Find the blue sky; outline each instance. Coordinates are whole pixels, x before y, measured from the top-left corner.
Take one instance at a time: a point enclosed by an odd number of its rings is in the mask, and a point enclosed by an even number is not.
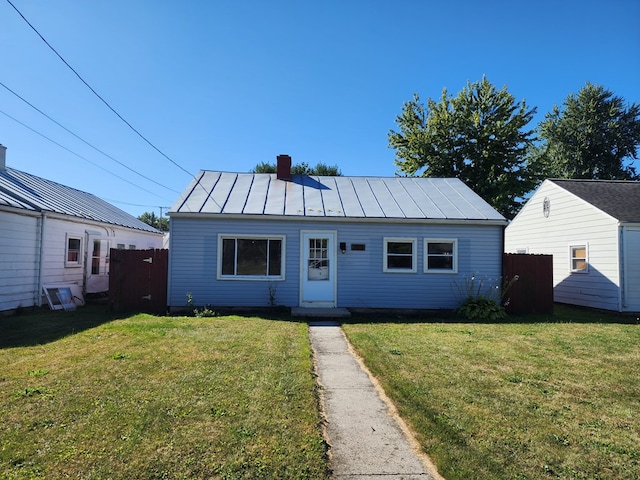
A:
[[[6,0],[0,0],[0,82],[109,157],[103,155],[37,112],[0,85],[0,143],[7,147],[7,165],[95,194],[134,215],[170,206],[200,169],[247,172],[260,162],[274,162],[277,154],[289,153],[295,162],[337,164],[345,175],[393,176],[397,168],[386,138],[405,102],[418,92],[423,100],[439,98],[445,86],[451,95],[483,77],[539,110],[531,128],[554,106],[589,82],[602,85],[631,103],[640,103],[640,3],[636,0],[476,1],[386,0],[267,1],[173,0],[11,0],[31,24],[110,105],[170,160],[146,143],[103,104],[43,42]]]

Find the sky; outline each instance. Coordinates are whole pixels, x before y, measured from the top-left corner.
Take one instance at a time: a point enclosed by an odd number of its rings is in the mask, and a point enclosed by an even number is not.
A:
[[[254,0],[0,0],[0,143],[7,147],[7,165],[96,195],[137,217],[145,211],[163,215],[200,170],[248,172],[261,162],[275,163],[277,154],[290,154],[294,163],[337,165],[345,176],[393,176],[397,171],[387,137],[404,105],[417,92],[422,100],[439,99],[444,88],[454,96],[469,83],[486,79],[538,111],[529,127],[535,127],[548,111],[589,82],[603,86],[629,103],[640,103],[640,3],[636,0],[563,0],[527,2],[508,0],[326,0],[322,1]]]

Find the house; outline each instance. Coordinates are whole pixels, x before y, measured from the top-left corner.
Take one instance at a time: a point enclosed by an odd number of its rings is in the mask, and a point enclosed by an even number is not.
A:
[[[554,301],[559,302],[622,312],[629,311],[640,311],[640,182],[592,180],[559,180],[552,179],[544,181],[505,230],[505,252],[512,253],[550,254],[553,258]]]
[[[197,306],[262,306],[445,309],[457,307],[461,300],[456,293],[470,275],[477,273],[495,278],[500,278],[505,219],[458,179],[303,176],[291,174],[291,157],[281,154],[277,159],[277,174],[262,174],[201,171],[168,212],[171,219],[169,258],[168,301],[170,311],[184,308],[189,296]]]
[[[108,291],[109,248],[145,249],[162,247],[162,233],[121,210],[91,194],[56,183],[6,166],[6,147],[0,145],[0,312],[43,304],[43,287],[50,285],[74,285],[83,293],[99,293]]]

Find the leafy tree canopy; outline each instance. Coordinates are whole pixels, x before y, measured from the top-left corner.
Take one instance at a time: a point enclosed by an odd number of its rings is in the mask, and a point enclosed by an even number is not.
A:
[[[158,217],[152,212],[146,212],[138,217],[138,219],[151,226],[159,230],[164,232],[169,231],[169,219],[166,217]]]
[[[562,108],[555,106],[540,124],[539,133],[543,143],[538,159],[547,177],[591,179],[639,179],[637,172],[631,164],[632,160],[638,158],[638,148],[640,144],[640,105],[636,104],[626,106],[623,98],[616,96],[610,91],[601,86],[588,83],[576,94],[570,94],[564,102]]]
[[[534,131],[525,129],[537,109],[529,109],[524,100],[518,103],[505,87],[498,91],[485,77],[480,82],[468,83],[456,97],[450,96],[445,87],[439,100],[428,99],[426,107],[415,93],[413,100],[405,102],[402,113],[395,119],[400,131],[390,131],[388,137],[390,147],[396,150],[395,163],[401,173],[411,176],[440,177],[458,177],[508,219],[513,217],[523,201],[522,197],[535,186],[537,177],[527,161],[527,152],[535,140]]]
[[[323,163],[318,163],[315,167],[311,167],[305,162],[292,165],[291,170],[292,174],[324,176],[342,176],[342,172],[337,165],[330,166]],[[276,173],[277,168],[275,163],[261,162],[250,172],[253,173]]]

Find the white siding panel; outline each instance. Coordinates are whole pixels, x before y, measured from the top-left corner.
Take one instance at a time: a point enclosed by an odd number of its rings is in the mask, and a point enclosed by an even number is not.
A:
[[[529,254],[553,254],[554,301],[611,310],[619,310],[619,292],[620,282],[619,275],[618,232],[617,221],[604,213],[549,181],[545,181],[527,202],[505,231],[505,252],[514,253],[519,249],[526,249]],[[588,273],[570,273],[569,246],[588,244],[589,268]],[[543,202],[546,197],[550,203],[549,216],[545,217],[543,211]]]
[[[11,310],[20,307],[30,307],[35,304],[38,279],[37,257],[39,250],[39,218],[35,217],[0,211],[0,311]]]

